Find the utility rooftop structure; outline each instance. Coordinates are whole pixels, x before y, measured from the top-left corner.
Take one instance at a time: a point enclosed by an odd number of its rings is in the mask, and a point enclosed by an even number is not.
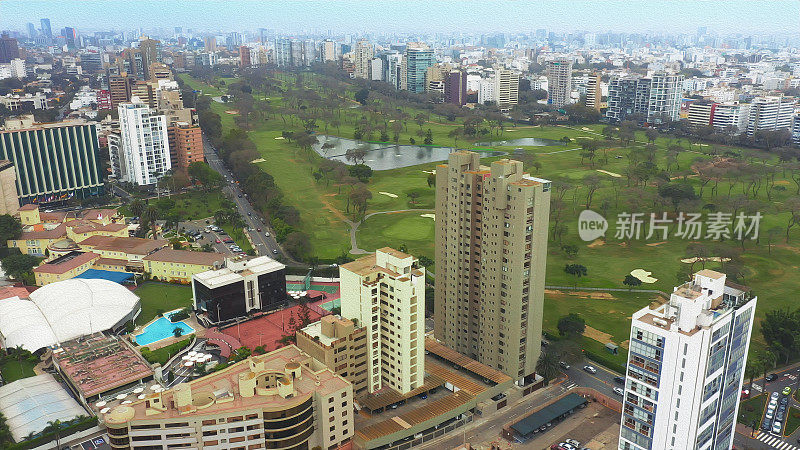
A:
[[[693,280],[675,288],[668,303],[658,306],[646,307],[633,314],[629,350],[627,376],[620,433],[620,449],[690,448],[702,450],[706,449],[731,448],[746,360],[757,299],[748,295],[748,288],[728,281],[724,274],[705,269],[694,274]]]

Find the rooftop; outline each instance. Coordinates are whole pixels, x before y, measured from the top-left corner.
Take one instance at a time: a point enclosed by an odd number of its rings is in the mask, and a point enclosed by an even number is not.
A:
[[[144,260],[149,261],[167,262],[187,264],[212,266],[217,263],[221,263],[226,258],[224,254],[212,252],[205,252],[182,250],[177,250],[169,248],[163,248],[145,257]]]
[[[79,267],[94,260],[99,258],[99,255],[91,252],[83,252],[73,251],[32,269],[34,273],[63,274]]]
[[[250,259],[226,259],[226,267],[219,269],[202,272],[194,275],[193,279],[197,280],[206,286],[212,288],[224,285],[241,280],[247,275],[254,274],[258,275],[284,269],[286,266],[266,256],[262,256]]]
[[[168,240],[158,239],[148,239],[132,237],[119,237],[97,236],[93,236],[79,242],[79,245],[91,247],[95,250],[116,251],[124,252],[130,254],[147,255],[169,244]]]

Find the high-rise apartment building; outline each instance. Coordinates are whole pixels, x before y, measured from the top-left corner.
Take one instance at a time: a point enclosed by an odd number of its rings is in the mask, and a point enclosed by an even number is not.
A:
[[[291,39],[286,38],[276,38],[274,45],[274,61],[277,66],[282,67],[287,67],[292,66]]]
[[[156,392],[148,391],[142,399],[117,406],[102,414],[102,419],[108,430],[111,448],[118,449],[145,448],[175,448],[179,447],[211,449],[257,448],[276,449],[347,448],[354,432],[354,404],[352,384],[326,367],[319,370],[312,358],[291,345],[263,355],[254,356],[208,375]]]
[[[242,68],[251,67],[251,49],[246,46],[239,46],[240,67]]]
[[[327,39],[320,43],[320,60],[323,62],[336,61],[336,43],[329,39]]]
[[[659,123],[678,120],[682,95],[683,76],[658,73],[648,77],[625,77],[612,79],[609,84],[607,117],[612,121],[619,121],[631,119],[649,123]]]
[[[123,103],[118,106],[119,123],[120,123],[119,146],[115,149],[119,154],[109,156],[112,161],[116,161],[121,170],[113,174],[120,180],[141,185],[150,185],[156,183],[161,176],[172,168],[169,149],[166,117],[155,113],[137,97],[133,97],[131,103]]]
[[[400,84],[403,56],[397,52],[387,53],[382,55],[381,58],[385,59],[385,63],[383,66],[385,71],[384,80],[385,81],[395,87],[395,89],[400,89]]]
[[[357,78],[370,79],[370,75],[371,69],[370,65],[374,55],[374,47],[367,39],[361,39],[356,44],[354,51],[354,76]]]
[[[51,202],[75,197],[80,198],[102,195],[104,184],[100,171],[99,142],[96,124],[64,123],[39,124],[24,128],[0,132],[0,160],[10,160],[16,169],[16,188],[21,204]]]
[[[627,373],[620,433],[620,449],[730,449],[732,445],[746,360],[757,299],[748,295],[749,289],[726,280],[725,274],[705,269],[694,274],[692,280],[675,288],[668,302],[660,305],[655,303],[633,314],[628,356]]]
[[[555,107],[559,108],[570,102],[570,98],[572,86],[572,60],[564,58],[558,58],[547,62],[546,68],[548,84],[548,98],[547,102]]]
[[[495,81],[495,93],[496,103],[499,107],[504,108],[518,104],[519,78],[519,74],[505,69],[500,69],[495,72],[494,83]]]
[[[207,36],[203,38],[204,50],[207,52],[216,52],[217,50],[217,43],[216,36]]]
[[[428,67],[432,66],[435,62],[433,51],[427,44],[419,42],[409,42],[406,47],[402,62],[403,68],[401,83],[401,88],[412,92],[419,93],[425,92],[426,82],[425,78]]]
[[[152,72],[151,74],[151,66],[156,63],[161,63],[162,59],[161,42],[157,40],[146,38],[148,37],[141,37],[139,44],[139,52],[141,53],[141,57],[143,70],[143,78],[146,80],[156,78]]]
[[[168,137],[171,165],[174,170],[187,170],[191,163],[204,161],[204,153],[202,139],[202,131],[200,127],[186,122],[177,122],[169,125],[168,130]]]
[[[750,110],[747,127],[747,134],[751,136],[759,131],[766,131],[787,130],[791,128],[794,111],[795,103],[792,99],[784,97],[759,97],[752,100],[750,104]]]
[[[478,86],[478,92],[477,99],[479,104],[485,104],[488,102],[497,102],[496,87],[496,83],[494,78],[490,78],[488,79],[480,79]]]
[[[445,75],[444,84],[444,102],[462,106],[466,104],[467,96],[467,75],[466,71],[460,70],[452,70]]]
[[[122,103],[130,101],[131,97],[131,92],[132,82],[130,77],[125,73],[118,75],[108,75],[109,93],[112,107],[116,107]]]
[[[51,23],[49,19],[47,18],[41,18],[40,21],[41,30],[42,34],[48,38],[52,38],[53,36],[52,32]]]
[[[586,106],[593,109],[598,112],[601,112],[602,102],[602,97],[601,76],[598,74],[590,74],[587,76],[586,89]]]
[[[746,130],[749,119],[751,105],[746,103],[732,102],[727,103],[717,103],[712,115],[712,126],[720,130],[724,130],[728,129],[733,130],[738,133]]]
[[[424,346],[425,270],[414,256],[386,247],[370,255],[340,266],[341,311],[342,316],[367,329],[367,391],[374,392],[388,386],[402,395],[424,384],[425,351]]]
[[[0,214],[5,214],[14,215],[19,209],[19,201],[16,183],[16,172],[13,163],[8,160],[0,160]]]
[[[361,325],[357,326],[352,320],[342,318],[335,315],[328,315],[296,332],[296,338],[297,346],[303,351],[349,381],[353,386],[354,396],[359,397],[367,392],[368,384],[368,369],[367,360],[368,348],[366,343],[367,331],[366,327]]]
[[[436,227],[435,231],[436,259],[435,336],[447,346],[512,376],[520,384],[531,381],[541,349],[542,316],[551,182],[523,173],[522,162],[505,159],[493,162],[490,167],[481,166],[478,153],[466,151],[457,151],[450,154],[448,163],[436,168]]]
[[[5,64],[10,62],[15,59],[19,59],[20,56],[18,44],[17,40],[8,36],[9,35],[5,33],[0,36],[0,64]]]

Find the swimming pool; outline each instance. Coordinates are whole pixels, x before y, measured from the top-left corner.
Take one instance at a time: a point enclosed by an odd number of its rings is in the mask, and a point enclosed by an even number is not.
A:
[[[194,329],[183,321],[175,322],[171,322],[166,316],[162,316],[145,327],[142,333],[135,336],[136,344],[143,345],[147,345],[167,338],[174,337],[174,329],[179,327],[182,331],[181,337],[194,333]]]

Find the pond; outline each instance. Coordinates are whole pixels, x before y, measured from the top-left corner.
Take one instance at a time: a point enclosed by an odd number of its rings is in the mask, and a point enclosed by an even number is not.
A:
[[[521,138],[498,141],[486,142],[475,144],[482,146],[547,146],[562,145],[562,141],[540,138],[529,137],[525,138]]]
[[[450,153],[457,149],[453,147],[447,147],[427,146],[380,143],[372,143],[333,136],[317,135],[318,143],[312,146],[319,155],[328,159],[341,161],[351,166],[356,162],[347,159],[346,154],[348,150],[364,146],[367,152],[363,163],[375,170],[387,170],[447,160]],[[506,154],[504,151],[474,150],[484,156],[498,156]],[[331,144],[330,148],[322,149],[325,143]]]

